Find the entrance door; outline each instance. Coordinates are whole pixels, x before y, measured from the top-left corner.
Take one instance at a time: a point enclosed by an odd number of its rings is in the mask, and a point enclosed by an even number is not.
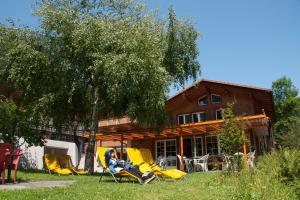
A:
[[[183,140],[184,152],[184,156],[186,156],[188,158],[195,157],[199,157],[203,155],[203,144],[202,137],[200,136],[194,136],[196,137],[184,138]]]
[[[192,142],[192,138],[184,138],[183,141],[183,146],[184,150],[183,148],[184,155],[182,155],[188,158],[194,157],[193,156],[193,151],[192,153],[193,147]]]

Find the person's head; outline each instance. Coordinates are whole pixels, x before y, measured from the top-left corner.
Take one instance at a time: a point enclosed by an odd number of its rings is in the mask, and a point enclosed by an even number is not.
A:
[[[111,149],[109,153],[110,153],[110,157],[113,158],[115,158],[115,153],[114,149]]]

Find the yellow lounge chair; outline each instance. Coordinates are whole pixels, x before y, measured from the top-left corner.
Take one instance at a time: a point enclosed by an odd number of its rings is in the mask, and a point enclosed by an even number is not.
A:
[[[151,171],[160,176],[166,176],[176,180],[182,179],[186,174],[186,173],[176,169],[161,169],[154,161],[151,153],[149,149],[141,149],[131,148],[127,148],[126,150],[129,158],[130,160],[134,165],[138,165],[140,170],[142,173]]]
[[[153,159],[153,157],[151,151],[149,149],[141,148],[140,150],[142,157],[143,157],[145,162],[150,164],[154,169],[158,169],[162,170],[155,162]],[[172,171],[172,172],[180,174],[182,176],[186,175],[186,173],[180,170],[176,169],[168,169],[168,171]]]
[[[101,174],[99,181],[100,183],[102,180],[102,176],[103,178],[104,173],[109,173],[113,178],[116,183],[119,183],[122,179],[124,177],[128,178],[130,181],[130,177],[131,177],[139,181],[139,183],[141,183],[138,177],[135,176],[124,170],[125,171],[122,171],[114,173],[110,172],[109,168],[106,164],[105,159],[105,152],[111,148],[105,147],[98,147],[97,150],[99,160],[103,168],[103,172]],[[119,181],[116,179],[119,178]],[[116,152],[115,155],[117,155]]]
[[[60,166],[56,156],[51,154],[45,154],[44,157],[45,166],[46,166],[50,174],[52,173],[50,172],[54,172],[58,174],[59,175],[66,175],[73,174],[71,170],[67,168],[61,168],[61,166]]]
[[[79,175],[84,175],[88,174],[88,171],[83,169],[76,169],[73,165],[71,159],[72,158],[68,155],[60,155],[59,157],[58,155],[58,160],[61,167],[66,168],[70,170],[76,174]]]

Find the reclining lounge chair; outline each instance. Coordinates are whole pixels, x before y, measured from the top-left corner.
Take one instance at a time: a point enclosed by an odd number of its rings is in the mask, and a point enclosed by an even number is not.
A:
[[[68,169],[74,173],[78,175],[84,175],[88,174],[88,171],[83,169],[76,169],[73,165],[71,159],[72,158],[68,155],[60,155],[59,157],[58,155],[58,160],[61,167]]]
[[[172,178],[174,180],[179,180],[183,178],[186,174],[186,173],[176,169],[161,169],[154,161],[150,150],[148,149],[127,148],[127,153],[130,160],[134,165],[138,165],[142,173],[150,170],[159,176],[163,176]]]
[[[98,147],[97,150],[99,160],[103,168],[103,171],[100,176],[99,182],[101,182],[103,177],[104,173],[108,173],[111,177],[112,176],[115,182],[118,183],[122,180],[123,177],[128,178],[126,179],[130,180],[130,178],[135,178],[133,179],[138,180],[138,178],[132,174],[124,170],[114,173],[111,172],[105,161],[105,154],[108,149],[111,149],[107,147]],[[115,155],[117,155],[116,153]]]
[[[73,174],[71,170],[67,168],[62,168],[59,163],[59,162],[56,156],[51,154],[45,154],[44,157],[45,166],[46,166],[50,174],[51,174],[51,172],[57,173],[59,176],[62,175],[66,175]]]

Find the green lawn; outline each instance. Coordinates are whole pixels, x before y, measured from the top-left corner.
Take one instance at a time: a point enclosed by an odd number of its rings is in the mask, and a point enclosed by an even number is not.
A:
[[[17,176],[22,180],[76,180],[76,184],[63,188],[54,188],[27,190],[5,191],[0,191],[0,200],[9,199],[46,199],[61,199],[65,200],[70,199],[82,199],[86,200],[91,199],[140,199],[144,200],[167,199],[178,199],[182,200],[189,199],[296,199],[292,192],[291,188],[277,182],[275,184],[270,181],[267,182],[254,180],[253,177],[247,178],[240,176],[226,176],[216,172],[187,174],[186,180],[175,182],[170,180],[160,181],[154,181],[147,185],[140,185],[136,183],[126,182],[118,184],[112,181],[111,177],[104,177],[103,182],[99,183],[99,176],[68,176],[60,177],[56,175],[50,175],[45,173],[21,172]]]

